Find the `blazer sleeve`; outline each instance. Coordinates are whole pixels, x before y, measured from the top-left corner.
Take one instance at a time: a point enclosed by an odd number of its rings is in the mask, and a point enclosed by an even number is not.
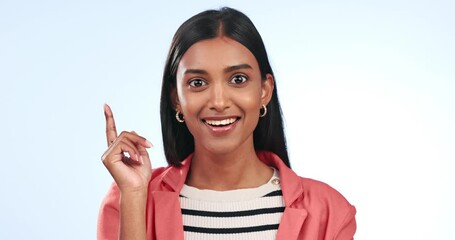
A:
[[[97,230],[97,240],[119,240],[119,220],[120,222],[119,213],[119,205],[120,193],[117,186],[114,182],[110,188],[101,205],[98,219]]]
[[[355,207],[351,205],[344,218],[336,234],[334,239],[337,240],[352,240],[354,239],[354,235],[356,231],[356,221],[355,217],[356,211]]]

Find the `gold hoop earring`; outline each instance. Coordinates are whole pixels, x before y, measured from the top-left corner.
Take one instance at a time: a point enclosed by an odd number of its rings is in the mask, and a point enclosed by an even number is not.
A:
[[[261,109],[263,110],[262,114],[260,110],[260,117],[262,117],[266,116],[267,112],[267,107],[264,105],[263,104]]]
[[[176,110],[176,114],[175,117],[177,121],[181,123],[185,122],[183,116],[179,110]],[[179,116],[182,115],[182,117]]]

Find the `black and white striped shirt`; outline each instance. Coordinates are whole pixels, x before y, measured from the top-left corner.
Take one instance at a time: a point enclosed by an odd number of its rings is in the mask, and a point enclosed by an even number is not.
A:
[[[285,206],[279,182],[279,176],[278,171],[274,168],[274,174],[270,180],[265,184],[256,188],[225,191],[202,190],[186,185],[181,190],[180,197],[183,219],[184,231],[185,239],[212,240],[238,239],[259,240],[275,239],[278,228]]]

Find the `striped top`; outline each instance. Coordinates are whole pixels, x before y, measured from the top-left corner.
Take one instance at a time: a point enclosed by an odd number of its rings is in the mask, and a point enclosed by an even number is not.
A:
[[[281,217],[284,211],[285,205],[281,190],[278,170],[274,169],[274,174],[270,180],[265,184],[256,188],[232,190],[227,191],[202,190],[186,185],[184,185],[180,193],[180,197],[183,219],[184,235],[186,240],[198,239],[199,240],[223,240],[227,239],[234,240],[238,239],[261,240],[275,239]]]

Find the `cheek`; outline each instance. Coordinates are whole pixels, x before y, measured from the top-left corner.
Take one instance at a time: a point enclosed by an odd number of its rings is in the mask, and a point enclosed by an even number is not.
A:
[[[182,112],[186,113],[188,108],[191,108],[191,103],[195,101],[190,100],[192,99],[192,98],[190,93],[183,87],[179,85],[177,88],[177,96],[181,109],[182,107]]]
[[[183,89],[179,80],[177,80],[176,95],[177,93],[176,98],[177,98],[180,105],[182,105],[186,104],[185,101],[186,100],[185,95]]]
[[[255,88],[254,91],[249,91],[244,93],[240,93],[240,92],[237,94],[238,104],[244,108],[246,110],[256,110],[260,108],[261,104],[261,91],[259,88]]]
[[[242,105],[244,109],[250,111],[254,111],[260,108],[260,103],[259,99],[255,98],[249,98],[247,99],[243,99],[243,105]]]
[[[201,96],[199,96],[196,94],[192,94],[188,92],[182,91],[183,92],[179,95],[180,105],[182,109],[183,114],[188,116],[188,121],[193,121],[198,114],[201,110],[202,106],[200,103],[202,102]],[[191,119],[189,118],[191,115]]]

